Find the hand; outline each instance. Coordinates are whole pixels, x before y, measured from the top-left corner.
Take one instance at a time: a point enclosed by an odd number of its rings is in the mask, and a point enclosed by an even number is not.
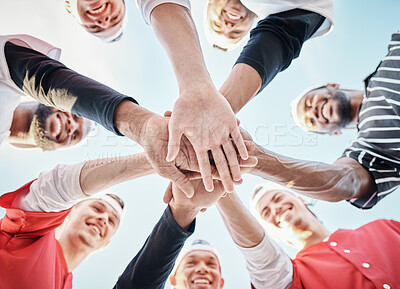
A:
[[[173,198],[170,202],[170,206],[179,207],[190,208],[190,210],[198,212],[213,205],[215,203],[225,194],[225,191],[221,182],[222,181],[213,180],[214,185],[214,189],[212,192],[208,192],[205,188],[203,182],[199,179],[191,182],[195,190],[195,194],[192,198],[188,198],[174,183],[170,183],[169,187],[172,191]]]
[[[216,166],[223,184],[226,191],[233,192],[233,180],[240,181],[241,177],[237,155],[234,146],[235,145],[242,159],[248,159],[248,153],[238,127],[236,119],[234,114],[228,103],[220,93],[212,86],[206,85],[199,90],[185,93],[176,101],[172,115],[169,124],[169,136],[167,162],[175,159],[179,152],[182,135],[185,135],[194,148],[205,187],[207,191],[213,191],[213,184],[208,151],[211,151]]]

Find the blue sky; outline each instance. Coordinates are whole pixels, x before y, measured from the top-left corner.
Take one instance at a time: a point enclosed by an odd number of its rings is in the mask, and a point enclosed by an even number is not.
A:
[[[335,28],[329,35],[308,41],[304,46],[301,55],[262,92],[257,96],[237,115],[242,124],[258,143],[275,152],[301,159],[317,160],[330,163],[337,159],[357,134],[353,131],[347,131],[341,136],[318,136],[303,132],[296,128],[290,116],[289,105],[291,100],[309,86],[331,82],[336,82],[347,88],[363,89],[363,78],[372,72],[386,53],[391,34],[399,29],[398,14],[400,2],[395,0],[380,1],[362,0],[344,1],[335,1]],[[123,93],[135,97],[143,107],[160,114],[171,108],[178,95],[178,89],[175,77],[167,56],[155,37],[151,27],[145,24],[133,1],[128,0],[129,22],[123,39],[118,43],[107,45],[92,37],[78,27],[74,20],[65,11],[62,0],[1,0],[0,5],[0,25],[2,34],[27,33],[43,39],[63,50],[61,59],[66,65]],[[74,288],[111,288],[126,265],[140,248],[165,208],[161,198],[169,181],[155,175],[135,180],[116,186],[112,190],[121,196],[127,204],[127,212],[121,227],[108,248],[90,257],[74,273]],[[83,146],[76,149],[43,153],[36,150],[17,150],[4,143],[0,146],[0,194],[16,189],[37,176],[42,171],[49,170],[59,163],[74,163],[90,159],[125,155],[142,151],[141,147],[128,140],[113,135],[100,127]],[[211,207],[205,214],[199,214],[195,237],[207,239],[216,246],[221,256],[226,288],[248,288],[249,281],[242,257],[226,231],[216,209]],[[313,210],[331,231],[341,228],[354,228],[378,218],[390,218],[399,220],[400,193],[396,190],[370,211],[361,211],[344,202],[332,203],[318,201]],[[202,29],[202,22],[205,0],[192,2],[193,15],[197,25],[208,69],[218,88],[227,76],[241,49],[227,53],[208,47]],[[261,178],[245,175],[243,184],[236,190],[246,205],[256,183],[262,182]],[[286,249],[292,257],[296,253],[293,249]]]

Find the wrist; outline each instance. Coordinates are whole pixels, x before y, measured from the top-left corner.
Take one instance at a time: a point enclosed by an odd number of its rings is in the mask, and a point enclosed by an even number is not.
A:
[[[200,210],[201,209],[190,205],[186,205],[180,204],[174,201],[174,198],[169,204],[171,211],[172,215],[175,220],[183,229],[187,230],[190,225],[193,221]]]

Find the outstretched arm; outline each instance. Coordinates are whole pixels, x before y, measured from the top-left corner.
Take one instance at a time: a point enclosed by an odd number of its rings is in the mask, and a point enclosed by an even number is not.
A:
[[[234,112],[236,113],[254,96],[259,92],[280,72],[284,70],[290,65],[291,61],[299,56],[303,43],[313,35],[321,25],[326,18],[316,13],[299,9],[295,9],[271,15],[260,21],[257,26],[251,32],[250,40],[244,48],[229,76],[219,91],[226,97]]]
[[[227,195],[219,200],[217,204],[219,211],[227,229],[233,240],[241,251],[245,258],[252,285],[257,289],[276,288],[288,288],[292,282],[293,270],[292,264],[289,258],[279,246],[266,235],[263,228],[258,222],[244,206],[237,195],[235,193]]]
[[[230,138],[231,137],[238,150],[241,157],[247,160],[248,154],[238,129],[236,119],[228,103],[214,86],[205,65],[198,38],[197,31],[188,8],[181,5],[165,3],[155,7],[151,12],[150,21],[157,36],[169,56],[178,81],[180,95],[175,104],[169,126],[169,139],[167,161],[175,160],[179,150],[182,135],[185,135],[193,146],[196,153],[200,169],[206,189],[211,191],[213,187],[208,151],[211,151],[226,191],[233,191],[233,183],[232,179],[237,181],[241,179],[236,152]]]
[[[95,193],[106,189],[114,185],[136,178],[154,173],[154,171],[143,153],[129,156],[117,158],[108,158],[89,161],[72,165],[59,165],[49,171],[41,173],[39,177],[30,186],[28,194],[22,198],[19,207],[28,211],[44,211],[48,212],[61,211],[69,208],[81,200]]]
[[[251,173],[266,179],[277,182],[283,185],[293,189],[302,194],[314,198],[334,202],[355,198],[359,198],[365,195],[369,195],[376,191],[376,185],[372,176],[362,165],[352,158],[340,158],[332,164],[327,164],[320,162],[300,160],[280,155],[272,152],[256,144],[256,148],[253,152],[258,159],[258,163],[254,169],[250,169]]]

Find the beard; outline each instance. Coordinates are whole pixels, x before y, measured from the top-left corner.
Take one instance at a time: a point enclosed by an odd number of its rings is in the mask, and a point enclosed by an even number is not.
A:
[[[55,150],[55,142],[47,136],[46,125],[47,120],[50,115],[54,112],[52,107],[48,107],[42,104],[39,104],[35,112],[30,126],[29,133],[33,138],[37,146],[44,151],[51,150]]]
[[[332,99],[336,100],[338,104],[338,115],[340,119],[340,122],[338,123],[339,127],[345,127],[350,123],[351,117],[351,106],[349,98],[347,97],[345,93],[340,90],[336,90],[338,91],[335,91],[332,97]]]

